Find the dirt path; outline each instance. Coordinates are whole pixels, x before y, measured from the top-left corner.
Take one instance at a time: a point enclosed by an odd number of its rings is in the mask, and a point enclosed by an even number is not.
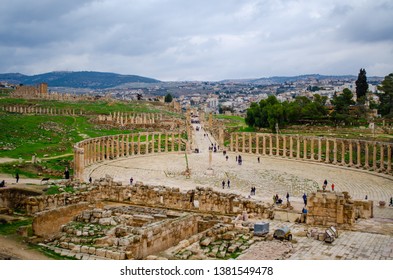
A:
[[[50,258],[39,252],[29,248],[27,244],[17,241],[10,237],[0,236],[0,260],[8,259],[27,260],[50,260]]]

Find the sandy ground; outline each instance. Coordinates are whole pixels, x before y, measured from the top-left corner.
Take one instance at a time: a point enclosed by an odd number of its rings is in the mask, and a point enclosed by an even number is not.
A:
[[[51,260],[43,254],[39,252],[29,248],[27,244],[16,240],[10,237],[0,236],[0,260],[8,259],[25,260]]]

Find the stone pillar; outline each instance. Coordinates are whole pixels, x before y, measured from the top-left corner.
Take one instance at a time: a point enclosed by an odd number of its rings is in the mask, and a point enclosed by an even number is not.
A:
[[[249,133],[249,153],[252,153],[252,133]]]
[[[288,136],[283,135],[283,157],[286,157],[287,153],[286,145],[287,137]]]
[[[346,148],[345,150],[345,141],[341,141],[342,145],[341,147],[342,151],[341,158],[341,163],[339,163],[343,166],[347,165],[346,164],[345,159]]]
[[[318,161],[320,161],[321,163],[322,159],[322,139],[320,138],[318,138]]]
[[[145,133],[146,137],[145,144],[145,154],[149,154],[149,133]],[[144,113],[144,117],[146,117],[145,115]]]
[[[175,146],[174,147],[175,142],[174,133],[172,132],[171,147],[171,152],[174,152]]]
[[[223,150],[224,148],[224,130],[221,126],[219,129],[219,143],[218,143],[220,147],[222,147]]]
[[[293,158],[293,138],[294,137],[290,136],[290,153],[289,157],[292,158]]]
[[[360,168],[362,166],[361,161],[361,146],[360,141],[357,141],[357,165],[356,163],[357,168]]]
[[[385,169],[384,162],[384,146],[382,142],[380,145],[380,169],[379,169],[382,173]]]
[[[231,133],[230,136],[230,151],[234,151],[233,148],[233,133]]]
[[[130,134],[127,134],[126,139],[126,156],[128,157],[130,154],[130,143],[129,139],[130,141],[129,137],[130,139]]]
[[[242,148],[242,152],[245,153],[245,145],[246,143],[245,138],[245,134],[243,131],[242,136],[242,146],[243,144]]]
[[[364,167],[365,169],[369,169],[370,168],[369,163],[369,147],[368,142],[365,142],[365,162]]]
[[[374,142],[373,147],[373,171],[376,171],[377,169],[377,146],[376,142]]]
[[[326,139],[326,158],[325,162],[328,163],[330,162],[330,158],[329,157],[330,153],[330,149],[329,145],[330,143],[329,139]]]
[[[388,147],[387,154],[388,158],[387,167],[387,173],[389,173],[390,174],[392,170],[392,160],[391,156],[392,150],[392,145],[389,144]]]
[[[137,148],[138,154],[139,156],[141,152],[141,135],[142,134],[138,133],[138,141],[137,146],[138,144]]]
[[[349,142],[349,166],[353,167],[351,166],[355,165],[353,163],[353,144],[351,139]]]
[[[235,148],[237,153],[239,150],[239,139],[238,138],[239,136],[237,132],[235,135]]]
[[[125,136],[124,133],[121,137],[121,157],[124,157],[126,155],[125,142]]]
[[[161,153],[161,133],[159,133],[158,136],[158,153]]]
[[[333,163],[334,164],[336,165],[337,163],[337,139],[332,140],[334,141],[333,154],[334,154]]]
[[[155,152],[155,134],[153,131],[152,136],[152,142],[151,140],[152,148],[152,154],[156,153]]]
[[[266,137],[267,136],[263,135],[263,149],[262,154],[265,155],[266,155]]]
[[[101,152],[100,161],[104,161],[105,160],[105,156],[106,142],[105,143],[106,138],[102,137],[101,138]]]
[[[306,138],[302,138],[304,139],[303,142],[303,159],[306,160],[307,160],[307,140]]]
[[[255,134],[256,140],[256,154],[260,155],[258,154],[260,154],[259,149],[259,134],[257,133]]]
[[[168,150],[168,133],[166,133],[165,136],[165,151],[167,154]]]
[[[298,134],[297,139],[297,145],[296,150],[297,148],[296,154],[297,152],[296,159],[300,159],[300,138]]]
[[[273,154],[273,141],[272,137],[273,138],[271,134],[269,136],[269,156],[272,156]]]
[[[133,134],[130,134],[130,141],[129,145],[131,146],[130,155],[135,155],[135,149],[134,142],[135,134],[131,133]]]
[[[178,135],[178,152],[182,151],[181,150],[181,133],[179,130]]]
[[[120,135],[117,135],[116,138],[116,158],[119,158],[120,154]]]
[[[279,140],[279,136],[280,135],[276,134],[276,156],[279,156],[280,154],[280,147]]]

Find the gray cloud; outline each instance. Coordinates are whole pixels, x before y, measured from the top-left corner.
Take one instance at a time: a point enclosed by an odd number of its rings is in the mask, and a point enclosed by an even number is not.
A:
[[[143,75],[164,80],[216,80],[228,78],[243,78],[279,75],[292,75],[310,73],[333,74],[356,74],[361,67],[366,68],[368,75],[385,75],[392,72],[393,49],[391,32],[393,28],[392,3],[388,1],[371,0],[325,1],[250,0],[246,1],[227,0],[215,1],[148,0],[56,1],[49,0],[27,1],[6,1],[1,4],[2,15],[0,19],[0,55],[1,61],[0,72],[20,72],[28,74],[57,70],[91,70]]]

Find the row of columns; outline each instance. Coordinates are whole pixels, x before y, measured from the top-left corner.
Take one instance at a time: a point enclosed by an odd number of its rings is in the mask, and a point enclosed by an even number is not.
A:
[[[117,114],[113,116],[111,115],[99,115],[98,117],[98,121],[101,122],[112,122],[123,125],[132,124],[153,124],[157,122],[155,121],[159,121],[162,120],[162,114],[151,114],[147,113],[149,114]]]
[[[74,147],[74,169],[75,177],[81,179],[84,171],[84,167],[88,166],[97,162],[114,159],[122,157],[126,157],[138,154],[150,154],[166,152],[178,152],[185,151],[186,149],[185,145],[182,145],[182,138],[180,132],[176,133],[147,132],[143,133],[136,133],[120,135],[106,136],[84,140],[78,143]]]
[[[230,150],[234,152],[249,153],[254,153],[263,155],[276,156],[323,162],[331,164],[360,168],[375,171],[390,173],[392,172],[392,154],[393,144],[380,142],[364,141],[357,140],[299,136],[257,133],[246,133],[232,133],[230,136]]]
[[[75,109],[69,109],[49,108],[36,107],[18,106],[3,106],[3,111],[18,113],[25,114],[35,114],[56,115],[74,115],[76,114]],[[80,111],[79,114],[80,114],[84,113]]]

